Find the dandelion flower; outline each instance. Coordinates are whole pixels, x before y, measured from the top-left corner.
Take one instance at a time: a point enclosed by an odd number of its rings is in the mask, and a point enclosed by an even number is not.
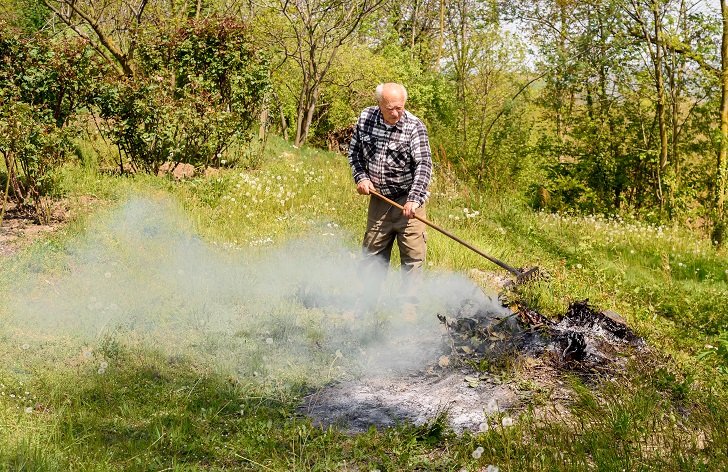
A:
[[[512,426],[514,422],[513,418],[509,417],[505,417],[503,418],[502,419],[502,426],[504,427],[508,427]]]
[[[24,350],[28,350],[30,347],[31,346],[27,343],[25,343],[20,347]]]
[[[29,406],[25,408],[25,413],[28,414],[32,413],[33,411],[33,407]]]
[[[485,422],[480,423],[478,429],[479,432],[487,432],[489,429],[489,425],[487,421],[483,421]]]
[[[100,367],[97,371],[97,372],[99,375],[103,375],[105,373],[106,369]]]
[[[105,369],[109,367],[107,366],[109,365],[107,361],[101,361],[100,363],[100,367],[101,369]]]
[[[484,451],[484,448],[480,446],[479,446],[472,452],[471,456],[475,459],[480,459]]]
[[[271,345],[275,342],[274,341],[272,338],[268,337],[267,339],[266,337],[266,343],[270,345]]]

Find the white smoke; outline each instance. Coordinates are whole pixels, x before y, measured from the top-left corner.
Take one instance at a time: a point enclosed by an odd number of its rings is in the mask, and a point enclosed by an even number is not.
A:
[[[435,314],[452,312],[467,298],[495,312],[504,310],[463,276],[428,272],[418,287],[418,322],[412,323],[402,319],[404,282],[397,272],[370,266],[363,268],[357,248],[347,247],[340,239],[329,235],[296,240],[279,247],[240,248],[210,244],[196,236],[181,210],[169,201],[133,198],[107,215],[91,222],[83,236],[67,244],[62,260],[43,269],[27,270],[11,286],[4,332],[31,351],[70,356],[92,349],[110,338],[127,345],[155,349],[172,358],[185,356],[234,376],[279,381],[304,381],[316,384],[365,373],[420,368],[441,348],[442,329]]]

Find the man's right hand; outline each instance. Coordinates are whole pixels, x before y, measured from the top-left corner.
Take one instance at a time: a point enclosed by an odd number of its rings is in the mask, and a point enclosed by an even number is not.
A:
[[[362,195],[369,195],[371,190],[375,190],[375,189],[372,183],[369,179],[362,179],[357,185],[357,192]]]

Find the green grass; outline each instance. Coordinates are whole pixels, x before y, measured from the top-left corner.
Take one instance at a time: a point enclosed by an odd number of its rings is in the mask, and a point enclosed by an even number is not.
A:
[[[728,258],[704,239],[681,228],[655,228],[632,222],[531,213],[512,196],[475,196],[451,177],[438,173],[428,209],[429,218],[493,255],[519,267],[538,265],[549,272],[552,278],[522,287],[516,295],[547,314],[556,316],[574,299],[588,298],[597,306],[619,312],[653,348],[624,371],[587,385],[574,378],[562,378],[574,395],[567,411],[554,411],[544,419],[550,401],[545,391],[512,427],[495,427],[485,434],[456,436],[434,424],[421,427],[405,426],[353,436],[315,427],[296,413],[296,405],[312,383],[300,376],[284,382],[266,382],[247,374],[233,375],[209,362],[111,338],[103,338],[87,358],[67,354],[81,349],[70,339],[34,354],[12,330],[0,330],[0,385],[0,470],[461,470],[484,470],[489,463],[506,470],[721,470],[727,467],[726,359],[719,354],[699,357],[708,344],[718,346],[720,333],[728,330]],[[72,245],[121,202],[138,194],[179,202],[193,232],[214,244],[263,255],[293,238],[313,236],[324,244],[334,232],[356,253],[364,229],[366,199],[356,195],[344,157],[309,148],[296,149],[281,140],[272,139],[261,169],[228,169],[215,176],[177,183],[155,176],[119,177],[97,172],[92,166],[66,168],[59,177],[59,190],[69,198],[73,219],[60,231],[37,242],[2,264],[0,295],[4,301],[19,279],[45,274],[51,280],[62,275]],[[428,270],[465,272],[473,268],[501,272],[497,267],[445,237],[429,231]],[[528,374],[514,362],[509,376],[526,379]],[[259,335],[254,324],[239,337]],[[479,460],[470,455],[479,446],[485,449]],[[99,374],[99,362],[108,362],[108,369]],[[0,317],[11,316],[3,302]],[[89,195],[94,212],[87,209]]]

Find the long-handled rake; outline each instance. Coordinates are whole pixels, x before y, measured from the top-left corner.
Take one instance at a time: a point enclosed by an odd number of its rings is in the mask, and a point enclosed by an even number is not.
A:
[[[424,218],[416,216],[413,217],[430,227],[436,230],[466,247],[511,273],[516,277],[516,283],[520,284],[535,278],[539,276],[539,267],[534,267],[523,270],[519,270],[492,256],[485,253],[471,244],[465,241],[439,226]],[[393,206],[401,210],[405,210],[403,206],[392,200],[373,190],[369,190],[371,194]]]

